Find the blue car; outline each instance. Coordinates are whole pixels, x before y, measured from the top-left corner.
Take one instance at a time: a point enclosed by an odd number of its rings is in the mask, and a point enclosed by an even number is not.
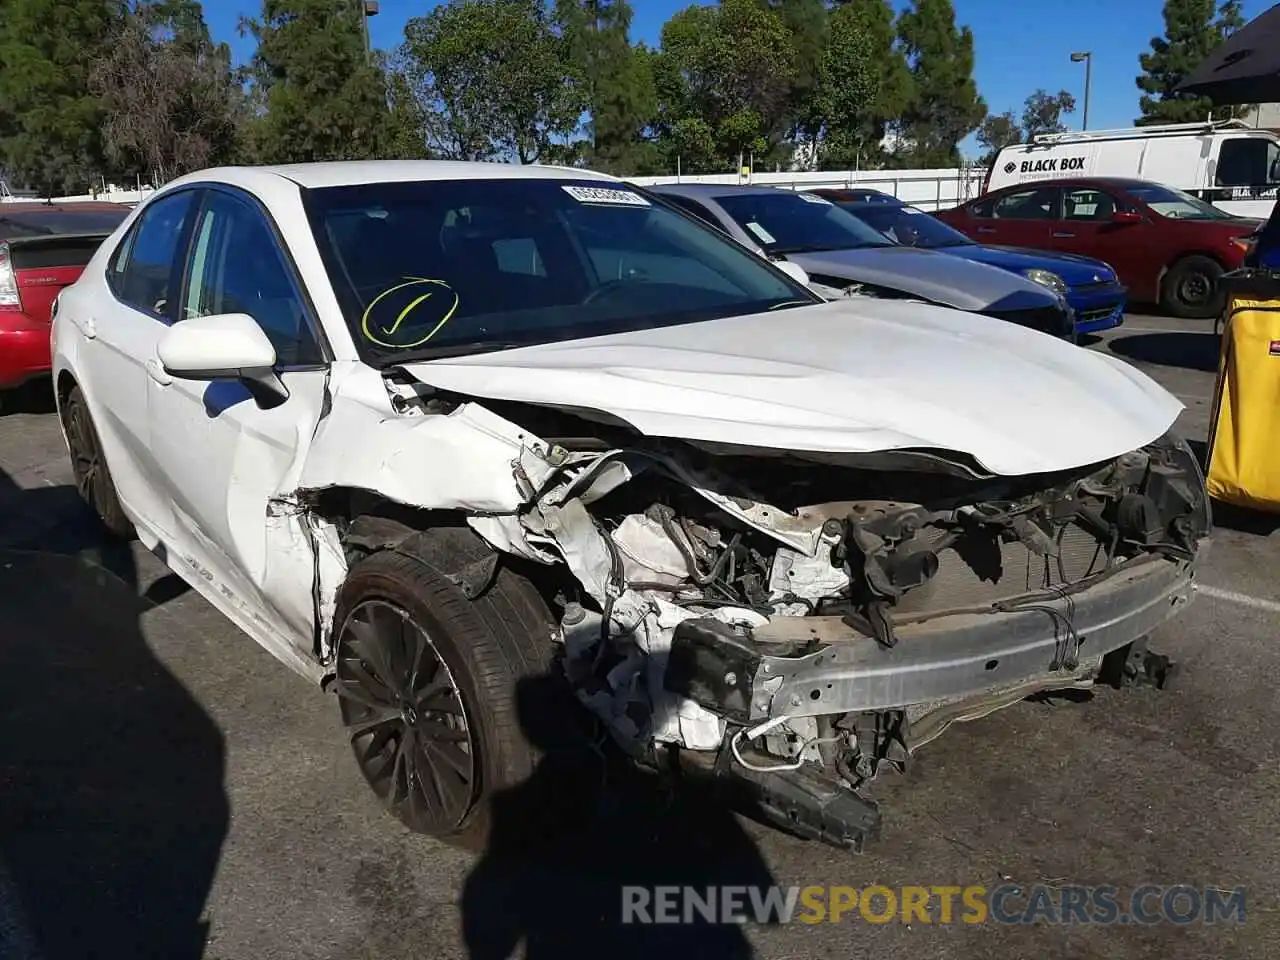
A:
[[[837,199],[836,195],[845,191],[814,191],[833,201],[865,223],[900,244],[951,254],[1020,274],[1055,291],[1065,299],[1074,312],[1077,335],[1119,327],[1123,322],[1127,296],[1127,289],[1118,282],[1115,271],[1104,262],[1081,256],[1010,247],[980,245],[926,212],[887,195],[859,202]]]

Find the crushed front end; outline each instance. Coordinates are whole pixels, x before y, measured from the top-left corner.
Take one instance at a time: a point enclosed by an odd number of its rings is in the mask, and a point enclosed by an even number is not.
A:
[[[568,453],[530,495],[517,538],[509,522],[479,519],[472,525],[493,543],[502,524],[506,549],[545,559],[562,556],[582,589],[564,593],[560,628],[565,669],[582,699],[627,750],[645,760],[671,752],[745,785],[757,807],[793,831],[857,850],[876,830],[878,814],[856,791],[887,765],[896,767],[953,722],[980,717],[1037,692],[1090,686],[1109,655],[1139,641],[1191,600],[1196,560],[1212,524],[1199,466],[1185,442],[1168,434],[1142,449],[1068,473],[1015,478],[983,476],[938,454],[889,455],[873,466],[821,463],[786,455],[711,454],[688,445],[648,446],[596,454]]]

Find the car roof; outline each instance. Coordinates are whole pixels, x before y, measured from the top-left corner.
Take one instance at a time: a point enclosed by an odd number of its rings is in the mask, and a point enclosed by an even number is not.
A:
[[[991,192],[1002,192],[1015,188],[1042,187],[1055,187],[1071,185],[1082,185],[1107,186],[1124,190],[1148,187],[1158,187],[1162,185],[1155,181],[1129,177],[1094,176],[1096,177],[1070,177],[1029,181],[1008,185]]]
[[[874,195],[889,199],[898,200],[895,196],[879,189],[867,187],[842,187],[836,188],[828,187],[810,188],[804,191],[829,198],[849,200],[853,195]]]
[[[893,197],[889,197],[883,200],[837,201],[842,209],[855,211],[862,210],[873,210],[889,208],[910,206],[909,202]]]
[[[605,174],[577,168],[492,162],[425,160],[362,160],[216,168],[200,171],[182,180],[221,181],[238,184],[263,176],[284,178],[307,189],[377,183],[477,179],[570,179],[621,182]]]
[[[663,184],[647,188],[657,193],[680,196],[711,198],[757,194],[791,193],[795,191],[785,190],[770,186],[727,184]]]

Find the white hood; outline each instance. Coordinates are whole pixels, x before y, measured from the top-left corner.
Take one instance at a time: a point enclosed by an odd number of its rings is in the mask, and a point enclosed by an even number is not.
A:
[[[646,435],[798,451],[861,453],[906,448],[932,448],[967,453],[994,474],[1017,475],[1066,469],[1109,459],[1154,440],[1172,426],[1183,404],[1144,374],[1118,360],[1003,321],[920,303],[852,299],[810,307],[555,343],[451,359],[407,364],[408,371],[428,385],[477,397],[601,411],[625,421]]]

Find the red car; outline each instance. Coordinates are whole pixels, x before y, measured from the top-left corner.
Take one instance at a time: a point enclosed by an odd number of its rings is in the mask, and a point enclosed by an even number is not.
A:
[[[936,216],[980,243],[1023,247],[1088,256],[1108,263],[1128,289],[1132,300],[1158,304],[1172,314],[1184,317],[1215,317],[1221,310],[1222,295],[1216,281],[1223,272],[1240,267],[1259,221],[1235,217],[1184,192],[1149,181],[1099,177],[1042,181],[1006,187]]]
[[[107,238],[131,211],[127,206],[102,202],[56,204],[36,202],[13,202],[0,204],[0,391],[11,389],[50,371],[50,324],[53,301],[61,290],[75,281],[103,240]]]

